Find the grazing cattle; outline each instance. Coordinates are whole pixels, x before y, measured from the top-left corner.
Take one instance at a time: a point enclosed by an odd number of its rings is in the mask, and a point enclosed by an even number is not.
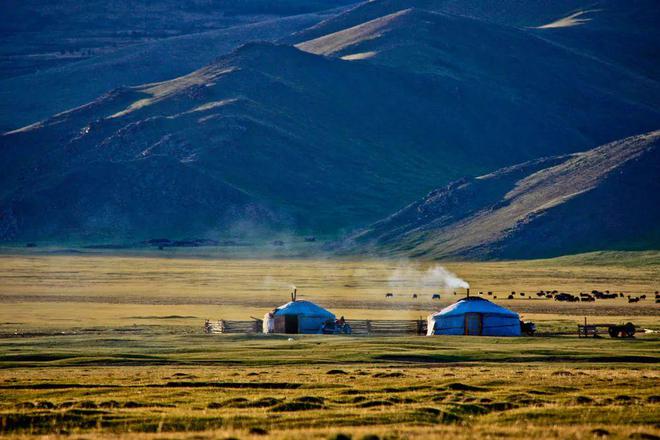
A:
[[[440,297],[440,294],[433,294],[432,297],[432,299],[438,299],[439,301]]]
[[[523,297],[525,296],[525,293],[524,292],[520,292],[520,296]]]
[[[386,293],[385,296],[385,298],[393,298],[394,294],[392,293]]]
[[[413,299],[415,299],[419,296],[415,293],[413,293],[412,296]]]
[[[641,300],[645,300],[646,299],[646,295],[644,295],[646,294],[642,295],[639,297]]]
[[[536,296],[539,297],[544,297],[545,295],[546,294],[542,291],[540,291],[536,293]]]
[[[579,301],[579,298],[571,294],[562,292],[558,294],[553,298],[557,301],[575,302]]]
[[[628,299],[628,303],[635,303],[639,302],[639,298],[637,297],[629,297]]]
[[[481,291],[480,290],[479,295],[483,295],[483,292]]]
[[[619,296],[615,293],[610,294],[609,291],[602,292],[596,290],[592,290],[592,293],[595,298],[600,299],[615,299]]]
[[[497,296],[493,296],[494,299],[497,299]]]
[[[545,298],[550,299],[554,298],[553,297],[553,295],[551,294],[547,294],[545,297]]]
[[[559,293],[558,292],[557,290],[554,290],[550,293],[555,294]]]
[[[515,298],[514,297],[513,295],[512,295],[510,295],[506,298],[510,300]]]
[[[619,297],[623,298],[624,296],[623,292],[620,292]]]
[[[492,296],[493,292],[492,291],[488,291],[487,294],[487,295]]]

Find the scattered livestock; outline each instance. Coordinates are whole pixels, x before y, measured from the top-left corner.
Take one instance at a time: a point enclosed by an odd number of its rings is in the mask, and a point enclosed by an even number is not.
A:
[[[644,294],[636,296],[626,295],[622,292],[618,293],[610,292],[610,290],[592,290],[588,293],[583,291],[578,294],[573,294],[556,290],[540,290],[532,294],[527,294],[523,292],[510,291],[510,294],[505,294],[504,298],[508,300],[522,299],[525,298],[531,300],[536,299],[540,300],[549,299],[553,299],[560,302],[595,302],[598,300],[609,300],[621,298],[627,298],[629,303],[635,303],[646,299],[648,295]],[[497,300],[497,297],[493,291],[480,291],[477,293],[481,296],[487,295]],[[440,294],[431,294],[431,300],[440,300]],[[655,293],[655,303],[660,302],[660,293]],[[419,294],[413,292],[410,297],[414,299],[419,299]],[[394,298],[394,293],[386,293],[385,298]],[[454,296],[460,295],[460,293],[453,291]]]
[[[514,313],[483,298],[484,293],[496,300],[497,298],[493,291],[479,291],[480,297],[470,297],[468,288],[467,297],[435,314],[429,316],[429,320],[397,321],[393,320],[383,321],[364,320],[352,321],[350,326],[342,317],[338,319],[330,312],[310,302],[296,299],[296,289],[292,293],[292,301],[266,314],[263,320],[256,318],[251,321],[229,321],[221,320],[216,323],[206,320],[205,331],[209,333],[294,333],[329,334],[352,333],[352,326],[356,325],[358,332],[368,334],[381,333],[402,334],[412,333],[419,334],[457,334],[480,335],[533,335],[535,330],[533,324],[517,320],[520,327],[516,330],[493,330],[487,314],[491,313],[480,309],[496,307],[501,314],[500,319],[513,321]],[[626,298],[629,303],[636,303],[647,298],[647,294],[626,295],[622,292],[612,293],[608,290],[603,291],[593,290],[589,293],[581,292],[576,295],[555,290],[540,290],[527,296],[528,300],[554,299],[555,301],[576,302],[592,302],[609,299]],[[613,338],[632,338],[637,330],[632,323],[620,324],[587,324],[585,319],[585,324],[578,325],[578,335],[599,337],[599,329],[607,329],[607,333]],[[462,310],[456,313],[456,319],[463,320],[459,330],[446,328],[445,324],[454,319],[454,311],[457,308]],[[526,296],[525,292],[511,291],[506,298],[512,300]],[[441,293],[430,294],[431,300],[441,300]],[[660,304],[660,292],[655,291],[655,302]],[[394,298],[394,292],[386,292],[385,298]],[[419,293],[410,293],[412,299],[420,298]],[[383,326],[381,330],[375,331],[373,326]],[[500,322],[503,327],[509,327],[508,323]],[[454,295],[460,294],[454,290]]]
[[[590,295],[590,294],[580,292],[580,300],[583,302],[595,302],[596,298]]]
[[[615,293],[610,294],[609,289],[604,292],[603,292],[596,290],[592,290],[591,293],[595,298],[600,299],[615,299],[619,296]]]
[[[563,292],[555,295],[554,298],[555,301],[570,302],[576,302],[580,301],[580,298],[569,293],[565,293]]]

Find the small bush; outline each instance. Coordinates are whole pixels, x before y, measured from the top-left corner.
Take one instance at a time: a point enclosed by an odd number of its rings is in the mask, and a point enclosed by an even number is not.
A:
[[[329,438],[329,440],[351,440],[352,438],[350,435],[341,433],[337,433],[339,434],[331,435]]]
[[[380,372],[373,375],[374,378],[393,378],[404,377],[405,375],[401,372]]]
[[[482,387],[479,387],[465,384],[458,382],[454,382],[456,383],[451,383],[446,386],[448,389],[456,391],[485,391],[486,389]]]
[[[304,396],[294,399],[295,402],[312,403],[319,404],[323,404],[325,401],[325,399],[321,397],[311,396]]]
[[[392,406],[393,404],[392,402],[383,400],[376,400],[374,401],[369,401],[358,404],[357,406],[361,408],[367,408],[381,406]]]
[[[317,403],[307,402],[285,402],[287,403],[282,403],[272,408],[271,411],[278,412],[288,412],[309,410],[322,409],[324,406]]]
[[[577,396],[575,400],[576,403],[579,404],[592,404],[594,401],[595,400],[591,398],[586,396]]]

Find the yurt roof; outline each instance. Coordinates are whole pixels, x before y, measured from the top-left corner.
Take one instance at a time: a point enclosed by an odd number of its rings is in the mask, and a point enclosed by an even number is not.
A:
[[[309,301],[303,300],[298,300],[294,301],[291,301],[277,308],[275,315],[299,315],[319,317],[324,317],[330,319],[334,319],[335,315],[323,308]]]
[[[478,297],[468,297],[462,299],[451,305],[431,315],[432,316],[447,316],[458,315],[468,313],[485,313],[519,317],[517,313],[482,298]]]

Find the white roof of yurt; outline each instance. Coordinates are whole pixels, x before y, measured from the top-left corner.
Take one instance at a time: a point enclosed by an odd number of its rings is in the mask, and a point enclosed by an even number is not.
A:
[[[276,315],[300,315],[318,317],[330,319],[334,319],[335,315],[323,308],[309,301],[303,300],[297,300],[295,301],[291,301],[277,308],[275,312]]]
[[[468,297],[462,299],[451,305],[429,316],[436,317],[460,315],[467,313],[472,313],[495,314],[514,317],[518,317],[517,313],[482,298],[478,297]]]

